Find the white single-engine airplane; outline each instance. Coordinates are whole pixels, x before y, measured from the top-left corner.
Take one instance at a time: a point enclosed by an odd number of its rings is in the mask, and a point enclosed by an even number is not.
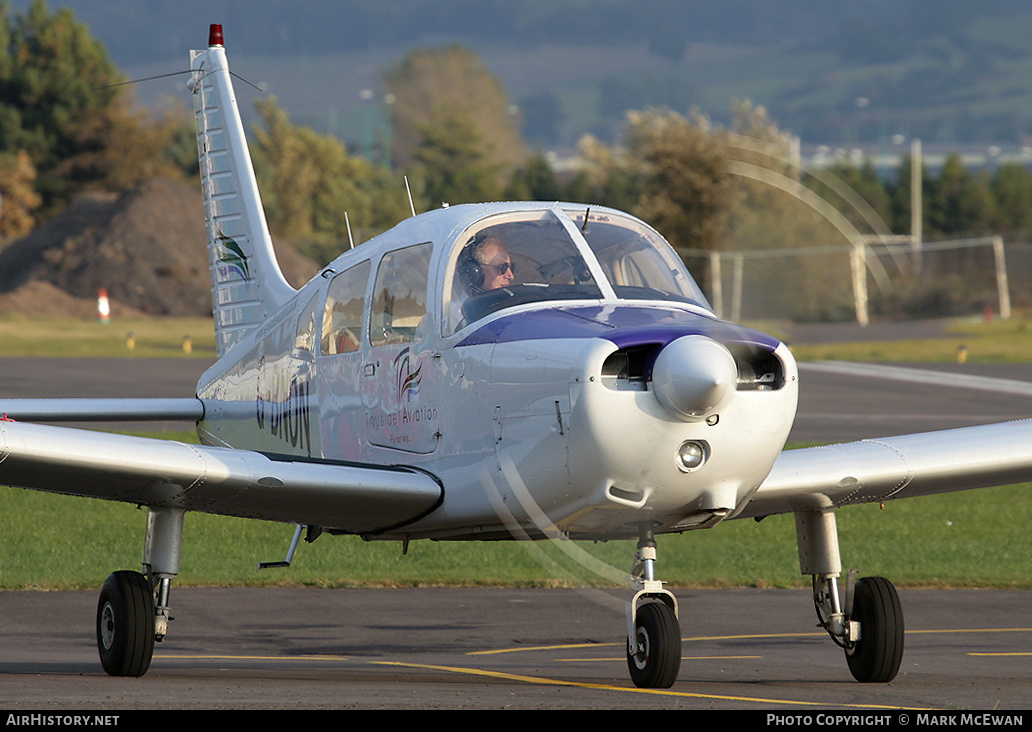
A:
[[[142,676],[168,627],[170,584],[178,571],[184,515],[192,511],[297,524],[291,555],[301,533],[357,534],[369,540],[638,539],[627,612],[627,660],[631,678],[640,687],[671,687],[682,658],[677,604],[656,573],[656,535],[713,527],[724,520],[794,512],[802,574],[812,575],[814,599],[822,626],[845,651],[850,672],[861,682],[888,682],[899,670],[903,649],[903,620],[896,590],[884,577],[847,578],[843,586],[834,511],[840,506],[1032,480],[1032,422],[1026,421],[783,452],[797,403],[797,367],[787,347],[771,336],[718,319],[671,246],[643,222],[617,210],[571,203],[497,203],[446,207],[419,215],[341,255],[300,290],[288,286],[276,262],[232,86],[220,26],[212,25],[208,49],[191,53],[191,66],[219,360],[200,380],[194,398],[137,400],[8,400],[0,409],[16,421],[0,421],[0,484],[129,502],[149,508],[142,572],[116,571],[103,584],[97,611],[97,641],[103,668],[111,675]],[[46,425],[37,422],[121,419],[196,420],[202,446]]]

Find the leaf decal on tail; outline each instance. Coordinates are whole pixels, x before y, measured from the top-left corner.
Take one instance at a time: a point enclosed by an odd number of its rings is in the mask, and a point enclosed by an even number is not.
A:
[[[238,243],[233,239],[220,232],[216,240],[216,255],[219,261],[218,272],[220,281],[235,279],[250,280],[251,276],[248,263],[248,258]]]

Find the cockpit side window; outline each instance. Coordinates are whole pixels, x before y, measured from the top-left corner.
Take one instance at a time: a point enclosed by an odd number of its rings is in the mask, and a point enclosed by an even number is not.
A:
[[[378,266],[371,309],[370,342],[373,346],[410,342],[419,339],[420,329],[425,327],[427,315],[427,297],[429,266],[432,244],[426,243],[385,253]]]
[[[445,334],[450,334],[498,309],[534,301],[600,298],[601,293],[588,266],[566,229],[552,212],[542,211],[522,214],[518,219],[508,215],[504,221],[490,220],[482,222],[459,237],[449,287],[446,279],[443,322]]]
[[[681,260],[671,248],[658,234],[638,222],[608,213],[588,214],[588,223],[584,225],[585,211],[568,212],[583,234],[618,297],[622,299],[673,300],[690,302],[710,309],[707,300]]]

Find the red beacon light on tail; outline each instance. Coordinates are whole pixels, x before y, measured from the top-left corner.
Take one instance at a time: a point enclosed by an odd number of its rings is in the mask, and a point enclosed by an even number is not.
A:
[[[209,46],[224,46],[223,29],[221,24],[211,24],[209,32]]]

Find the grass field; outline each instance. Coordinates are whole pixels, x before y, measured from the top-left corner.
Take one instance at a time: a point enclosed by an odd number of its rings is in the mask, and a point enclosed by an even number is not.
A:
[[[947,329],[947,334],[944,338],[898,341],[881,341],[795,345],[792,349],[797,359],[806,361],[823,360],[836,360],[866,362],[954,362],[958,360],[958,353],[963,347],[967,363],[997,363],[1032,362],[1032,318],[1016,318],[1004,321],[983,322],[971,320],[959,320]]]
[[[191,513],[186,519],[179,585],[269,585],[298,584],[322,586],[502,585],[513,586],[619,585],[633,558],[632,542],[478,543],[413,542],[404,556],[399,543],[364,542],[358,538],[324,536],[311,545],[301,544],[290,569],[257,570],[258,562],[284,558],[293,526]],[[844,508],[837,515],[844,566],[860,568],[863,573],[888,576],[900,586],[1032,587],[1032,484],[999,488]],[[139,568],[147,513],[131,505],[0,487],[0,589],[97,588],[112,569]],[[793,519],[789,514],[760,521],[729,521],[715,528],[660,538],[660,575],[673,586],[804,586],[809,580],[799,575]],[[972,326],[960,335],[971,345],[971,361],[1032,361],[1032,328],[1026,320]],[[956,352],[930,343],[848,344],[804,350],[799,357],[905,361],[907,353],[920,352],[924,361],[953,359]],[[180,355],[184,326],[195,327],[192,320],[135,325],[152,355]],[[48,355],[33,345],[52,340],[70,327],[64,322],[28,328],[24,322],[0,321],[0,338],[11,336],[28,350],[7,355]],[[77,337],[83,355],[115,355],[109,332],[121,332],[127,324],[93,324]],[[193,440],[191,433],[162,435],[174,439]],[[207,347],[198,337],[193,356]]]
[[[116,319],[106,322],[68,318],[37,319],[7,314],[0,317],[0,342],[5,356],[51,357],[186,357],[215,358],[214,332],[211,318],[148,318]],[[188,340],[190,347],[188,352],[183,346]]]
[[[301,544],[289,569],[257,570],[258,562],[284,558],[293,526],[191,513],[187,516],[178,585],[232,586],[239,585],[384,586],[470,585],[501,586],[620,586],[620,577],[631,568],[633,542],[586,543],[582,542],[535,543],[413,542],[405,556],[399,543],[368,543],[354,537],[321,536],[313,545]],[[844,566],[891,578],[898,586],[1032,588],[1031,484],[891,502],[882,509],[875,504],[844,508],[837,515]],[[113,569],[139,569],[147,512],[131,505],[0,488],[0,589],[96,588]],[[660,576],[672,586],[738,587],[789,587],[809,585],[799,573],[793,520],[789,514],[760,521],[731,521],[712,529],[659,538]],[[593,571],[600,560],[604,571]]]
[[[0,338],[4,356],[77,357],[196,357],[213,359],[215,354],[213,327],[211,318],[144,318],[113,320],[107,323],[67,318],[37,319],[0,314]],[[1032,317],[990,321],[959,320],[950,329],[947,337],[927,340],[855,342],[813,345],[799,344],[791,347],[798,360],[840,360],[870,362],[945,362],[957,360],[959,346],[965,347],[967,361],[973,363],[1032,362]],[[752,326],[780,337],[778,323],[756,323]],[[190,353],[184,351],[183,344],[188,337],[191,345]]]

